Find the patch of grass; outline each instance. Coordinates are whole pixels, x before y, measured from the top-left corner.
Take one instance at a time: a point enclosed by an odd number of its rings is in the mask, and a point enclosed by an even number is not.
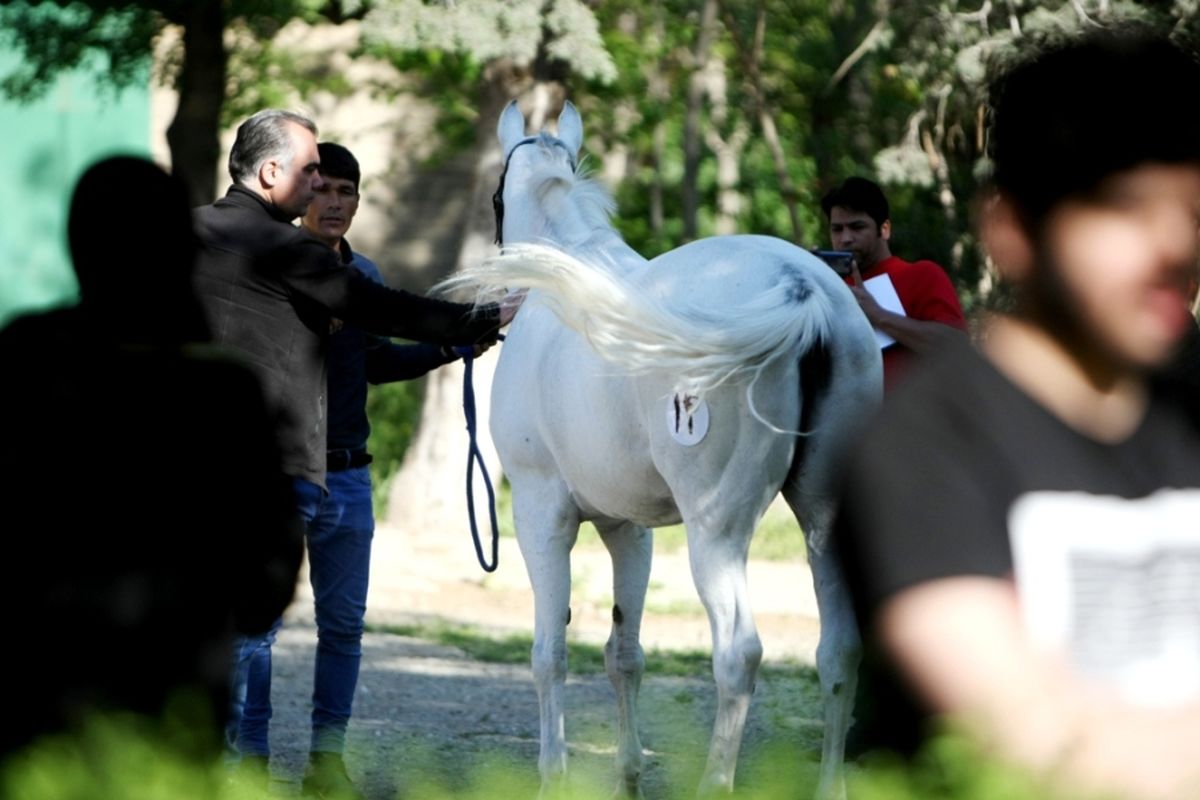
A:
[[[795,659],[788,658],[779,661],[765,662],[760,666],[759,675],[765,678],[799,681],[806,685],[807,690],[814,690],[819,692],[819,680],[816,668],[810,665],[802,663]]]
[[[528,664],[533,641],[529,634],[493,635],[469,626],[408,624],[404,625],[368,625],[368,631],[419,638],[457,648],[473,659],[490,663],[515,664]],[[707,651],[650,649],[644,654],[647,674],[676,677],[702,677],[711,674],[711,656]],[[604,673],[604,647],[586,643],[568,641],[570,672],[580,675]],[[768,668],[773,675],[799,677],[812,674],[815,681],[815,672],[805,665],[784,663],[762,668],[765,675]]]
[[[407,636],[422,639],[457,648],[473,659],[490,663],[511,664],[529,664],[533,641],[531,634],[515,634],[493,635],[470,626],[460,626],[441,624],[409,624],[405,625],[368,625],[366,629],[372,632]],[[575,642],[568,642],[571,672],[578,674],[591,674],[604,672],[603,647]]]
[[[790,511],[783,503],[775,503],[770,506],[757,527],[751,542],[749,554],[750,558],[774,561],[802,561],[806,559],[806,547],[802,532]],[[686,528],[681,524],[654,529],[654,545],[657,552],[680,552],[687,548]],[[597,546],[601,546],[598,535],[594,535],[593,540]],[[580,543],[586,541],[581,531]]]
[[[807,551],[803,533],[789,508],[784,503],[773,503],[767,510],[755,531],[750,548],[750,558],[774,561],[806,561]]]
[[[658,603],[648,601],[645,606],[646,612],[667,615],[689,617],[705,617],[705,611],[699,599],[690,599],[688,600],[675,600]]]
[[[757,528],[751,542],[750,558],[777,561],[806,561],[806,547],[803,534],[790,510],[780,501],[769,506]],[[687,546],[686,530],[683,524],[654,528],[654,551],[661,553],[682,552]],[[511,487],[505,478],[497,491],[497,517],[501,536],[515,539],[515,527],[513,522]],[[577,547],[602,548],[603,544],[594,526],[586,522],[580,526]]]

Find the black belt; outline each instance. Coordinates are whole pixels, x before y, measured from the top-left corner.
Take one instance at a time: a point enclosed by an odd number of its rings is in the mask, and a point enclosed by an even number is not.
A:
[[[327,450],[327,471],[332,472],[369,465],[373,460],[373,456],[364,450],[346,450]]]

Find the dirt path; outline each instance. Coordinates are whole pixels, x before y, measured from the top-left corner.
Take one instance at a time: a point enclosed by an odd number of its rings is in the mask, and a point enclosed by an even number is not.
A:
[[[371,800],[392,800],[421,775],[435,774],[450,784],[470,778],[471,768],[487,759],[511,765],[519,775],[536,780],[538,710],[529,667],[477,662],[456,649],[404,636],[369,632],[364,641],[365,652],[354,716],[347,736],[350,771]],[[404,537],[396,529],[382,528],[377,532],[367,624],[380,625],[440,621],[502,633],[532,631],[532,593],[514,540],[501,542],[499,570],[489,575],[480,570],[468,535]],[[315,632],[306,576],[276,647],[273,692],[275,715],[272,726],[274,794],[295,795],[307,752]],[[701,767],[712,719],[714,694],[711,679],[651,676],[643,682],[642,735],[647,754],[646,793],[651,799],[667,795],[665,762]],[[788,660],[812,663],[818,628],[809,572],[799,563],[752,562],[749,568],[751,592],[767,662]],[[708,625],[693,589],[685,553],[655,555],[642,640],[647,648],[708,650]],[[569,678],[567,721],[573,772],[607,784],[612,773],[615,709],[612,691],[605,675]],[[790,743],[810,753],[819,747],[820,724],[813,716],[817,703],[812,683],[768,676],[759,682],[747,729],[744,756],[753,753],[755,743]],[[605,551],[582,539],[574,553],[571,640],[601,644],[609,635],[611,570]]]

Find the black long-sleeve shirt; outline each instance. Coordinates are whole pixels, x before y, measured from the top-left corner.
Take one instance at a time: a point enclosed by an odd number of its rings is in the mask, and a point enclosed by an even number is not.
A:
[[[430,344],[399,344],[367,332],[356,324],[346,323],[331,335],[328,359],[328,390],[329,402],[328,449],[333,450],[359,450],[365,448],[371,430],[366,410],[367,384],[381,384],[417,378],[455,359],[444,354],[441,346]],[[373,262],[352,250],[344,238],[339,249],[343,263],[358,269],[370,279],[382,283],[382,278]]]
[[[273,414],[285,473],[324,485],[327,425],[326,356],[331,316],[353,322],[369,332],[441,344],[465,345],[496,340],[499,326],[499,308],[493,304],[476,310],[469,305],[440,301],[380,286],[342,263],[336,252],[291,223],[287,215],[253,192],[236,184],[219,201],[194,211],[195,228],[202,244],[195,273],[195,285],[215,341],[238,352],[259,375],[268,407]]]

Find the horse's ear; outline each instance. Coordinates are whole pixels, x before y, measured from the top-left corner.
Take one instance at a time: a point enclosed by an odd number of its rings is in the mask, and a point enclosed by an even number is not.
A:
[[[582,121],[576,107],[569,101],[565,101],[563,109],[558,118],[557,125],[557,131],[558,137],[574,156],[577,156],[582,145],[583,139]]]
[[[503,158],[506,158],[514,146],[525,137],[525,120],[516,100],[512,100],[507,104],[500,117],[497,127],[497,135],[501,146]]]

